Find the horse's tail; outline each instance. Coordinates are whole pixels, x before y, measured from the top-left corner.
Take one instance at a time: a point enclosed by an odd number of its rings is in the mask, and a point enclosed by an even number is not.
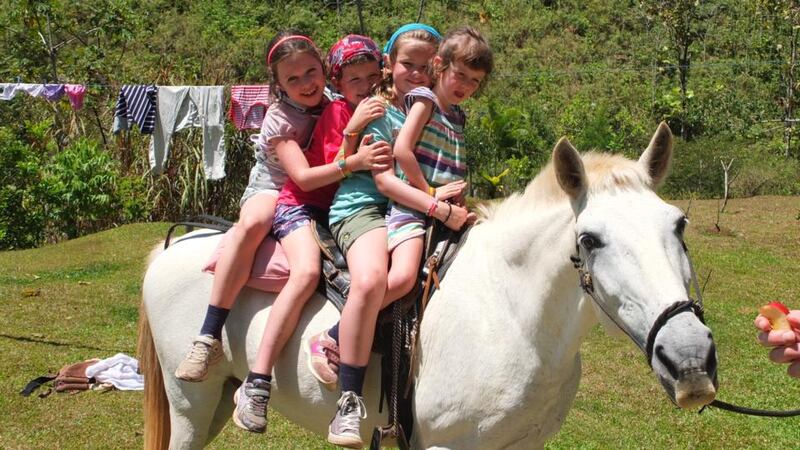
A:
[[[145,380],[144,399],[143,407],[145,428],[144,433],[144,448],[150,450],[168,449],[170,437],[170,429],[169,406],[165,390],[161,367],[157,355],[150,326],[144,306],[143,301],[140,308],[137,350],[139,361],[139,366]],[[148,260],[148,267],[163,249],[163,243],[150,253]]]

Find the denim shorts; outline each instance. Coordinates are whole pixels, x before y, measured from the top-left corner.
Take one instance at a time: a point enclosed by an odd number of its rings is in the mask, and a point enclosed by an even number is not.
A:
[[[327,224],[327,213],[321,209],[317,207],[309,205],[294,205],[278,204],[276,208],[275,215],[272,227],[272,234],[278,241],[282,240],[292,232],[302,227],[310,224],[311,220]]]

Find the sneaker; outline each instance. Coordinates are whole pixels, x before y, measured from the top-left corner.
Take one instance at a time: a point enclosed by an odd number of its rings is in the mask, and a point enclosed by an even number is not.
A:
[[[188,354],[175,371],[175,376],[179,379],[186,381],[197,382],[205,380],[207,377],[209,367],[219,362],[223,356],[221,341],[208,335],[200,335],[195,338]]]
[[[234,395],[234,402],[236,406],[232,416],[234,423],[239,427],[248,431],[258,433],[265,433],[267,425],[267,406],[270,396],[271,383],[261,379],[257,379],[252,382],[245,382],[238,388]]]
[[[339,350],[336,341],[328,335],[326,330],[306,340],[304,348],[307,355],[307,365],[313,376],[329,390],[334,390],[338,381],[339,355]]]
[[[367,417],[366,408],[362,397],[358,396],[352,391],[343,392],[337,403],[338,409],[334,417],[329,426],[328,442],[340,446],[351,448],[363,448],[363,443],[360,434],[360,420]]]

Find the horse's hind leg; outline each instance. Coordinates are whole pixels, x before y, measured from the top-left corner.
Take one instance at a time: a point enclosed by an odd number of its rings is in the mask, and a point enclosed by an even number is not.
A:
[[[233,378],[228,378],[224,383],[221,398],[215,411],[206,442],[206,446],[220,433],[232,415],[235,405],[233,399],[234,394],[236,390],[241,384],[240,380]]]
[[[170,405],[171,433],[169,449],[173,450],[180,449],[202,449],[208,440],[209,432],[226,383],[224,378],[217,376],[210,376],[207,380],[197,383],[184,382],[177,379],[170,373],[165,375],[164,383]]]

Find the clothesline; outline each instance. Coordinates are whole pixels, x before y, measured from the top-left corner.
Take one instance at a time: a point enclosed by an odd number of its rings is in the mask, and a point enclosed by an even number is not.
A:
[[[151,135],[149,150],[149,161],[154,174],[162,172],[168,157],[171,137],[176,132],[189,127],[201,127],[203,131],[203,162],[206,178],[213,180],[224,178],[225,154],[224,123],[226,114],[235,127],[240,130],[260,128],[270,102],[269,85],[236,85],[230,87],[230,105],[225,109],[225,86],[165,86],[149,84],[145,85],[121,85],[115,107],[112,130],[114,134],[129,130],[133,122],[138,125],[140,133]],[[11,100],[21,91],[33,97],[42,97],[50,101],[59,101],[66,93],[74,110],[81,110],[86,92],[86,85],[15,83],[0,83],[0,100]]]

